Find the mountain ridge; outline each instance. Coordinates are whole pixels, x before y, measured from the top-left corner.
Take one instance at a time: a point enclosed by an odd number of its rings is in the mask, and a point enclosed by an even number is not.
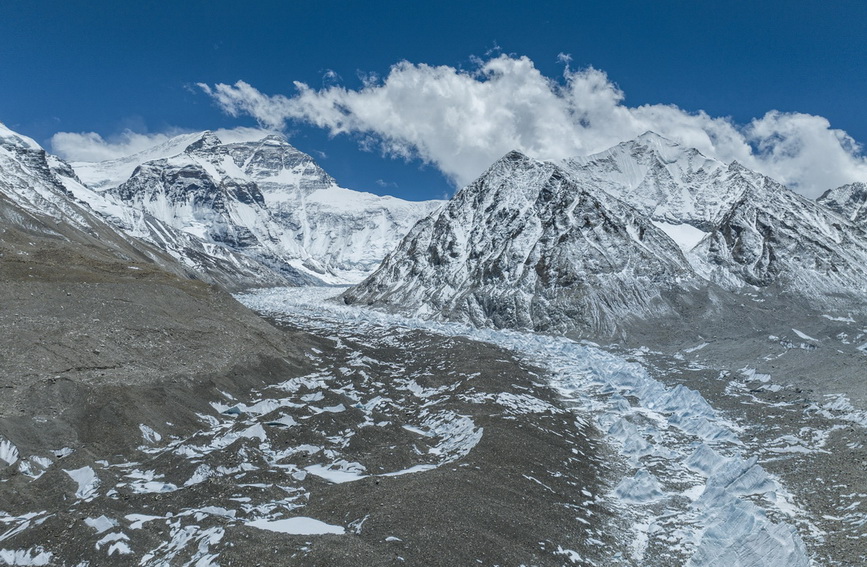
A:
[[[293,147],[280,136],[270,135],[253,142],[223,143],[213,132],[204,132],[192,141],[186,136],[182,141],[187,144],[181,153],[138,164],[127,181],[102,192],[183,232],[242,254],[299,284],[322,283],[332,284],[360,280],[375,267],[406,231],[422,216],[441,205],[438,201],[412,202],[344,189],[309,156]]]
[[[368,279],[343,294],[346,303],[359,302],[429,317],[467,320],[476,324],[550,331],[579,330],[581,334],[608,333],[621,326],[616,320],[678,313],[701,317],[741,303],[736,294],[773,293],[800,297],[821,306],[864,305],[867,298],[867,238],[862,230],[825,207],[798,195],[778,183],[735,162],[725,164],[650,132],[598,154],[553,162],[532,161],[535,174],[503,174],[501,164],[530,159],[512,151],[454,197],[443,214],[423,220]],[[457,278],[438,264],[457,230],[476,235],[480,246],[508,248],[500,243],[521,237],[507,222],[529,207],[525,202],[501,218],[506,224],[485,223],[483,214],[455,210],[484,208],[482,201],[468,198],[478,187],[498,183],[508,187],[499,191],[503,195],[529,195],[551,190],[564,210],[616,211],[611,216],[594,218],[608,229],[589,251],[569,258],[577,278],[594,292],[569,295],[569,307],[549,305],[537,317],[509,317],[497,298],[505,292],[485,288],[485,270],[507,273],[499,257],[469,259],[466,271],[477,275]],[[555,280],[549,285],[540,280],[515,282],[507,295],[523,305],[539,305],[560,286]],[[577,233],[594,224],[586,218],[550,210],[532,221],[551,229]],[[678,270],[672,271],[658,263],[641,266],[629,261],[634,247],[653,242],[655,259],[671,258]],[[535,266],[562,263],[562,251],[553,246],[544,249],[531,263]],[[603,283],[592,279],[603,273],[604,266],[624,266],[621,279]],[[665,289],[674,290],[682,286],[658,313],[648,307],[648,297],[663,297]],[[544,172],[555,171],[565,180],[560,189],[547,186]],[[588,258],[600,251],[602,260],[585,270]],[[406,279],[425,284],[410,294]],[[618,239],[618,233],[639,235],[631,240]],[[453,298],[447,302],[437,295],[444,289]],[[458,308],[454,298],[473,298]],[[523,259],[518,257],[511,267],[518,269]],[[695,307],[705,301],[705,314]]]
[[[613,332],[617,319],[639,316],[671,316],[677,311],[674,295],[687,302],[699,283],[678,246],[651,222],[629,206],[614,199],[602,199],[580,187],[556,164],[534,160],[518,152],[509,152],[476,181],[457,193],[443,211],[420,222],[368,280],[342,294],[345,302],[381,305],[400,310],[416,307],[423,317],[443,312],[446,318],[465,319],[477,325],[501,327],[529,327],[539,330],[564,332],[578,326],[589,332]]]

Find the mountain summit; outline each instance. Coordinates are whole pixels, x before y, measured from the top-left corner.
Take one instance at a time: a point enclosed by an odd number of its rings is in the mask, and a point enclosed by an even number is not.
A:
[[[203,132],[194,136],[184,135],[129,158],[96,164],[75,164],[76,170],[100,187],[103,195],[135,209],[203,242],[244,256],[296,284],[357,282],[371,272],[417,220],[440,206],[438,201],[412,202],[344,189],[308,155],[296,149],[280,136],[270,135],[255,141],[225,143],[213,132]],[[129,178],[114,185],[129,170]]]
[[[826,206],[857,225],[867,229],[867,183],[861,182],[857,182],[826,191],[823,195],[818,198],[817,202]]]

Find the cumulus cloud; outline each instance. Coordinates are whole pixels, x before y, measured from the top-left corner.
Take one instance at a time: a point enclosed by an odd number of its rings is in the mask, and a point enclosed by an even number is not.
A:
[[[59,132],[53,135],[50,141],[52,152],[66,160],[77,162],[96,162],[126,157],[149,149],[160,144],[165,144],[174,137],[191,133],[191,131],[177,128],[171,128],[162,133],[138,133],[128,129],[116,135],[106,138],[95,132]],[[225,143],[230,143],[259,140],[275,131],[261,128],[238,127],[231,129],[220,129],[213,132]]]
[[[291,120],[326,128],[331,135],[354,134],[365,149],[376,146],[389,156],[410,159],[418,158],[437,167],[457,185],[465,185],[501,156],[513,148],[543,160],[595,153],[651,130],[727,162],[733,160],[771,176],[812,197],[827,188],[867,178],[867,164],[860,147],[847,133],[832,128],[824,117],[773,111],[742,126],[704,112],[689,112],[672,105],[626,106],[624,94],[603,71],[592,68],[572,70],[569,56],[561,53],[557,58],[566,66],[562,77],[554,79],[544,76],[529,58],[504,55],[476,61],[475,68],[468,70],[403,62],[395,64],[384,79],[370,77],[357,91],[334,84],[318,90],[296,81],[294,95],[267,95],[242,80],[234,84],[198,85],[230,116],[252,115],[264,128],[281,129]]]

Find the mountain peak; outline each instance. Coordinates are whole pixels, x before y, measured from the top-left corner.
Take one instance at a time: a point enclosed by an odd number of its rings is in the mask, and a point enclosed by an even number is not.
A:
[[[42,150],[43,148],[31,138],[24,136],[13,131],[8,128],[0,121],[0,145],[11,145],[19,148],[33,150]]]
[[[261,139],[259,143],[265,143],[281,145],[290,145],[287,140],[285,136],[279,134],[273,133],[275,134],[270,134]]]
[[[867,227],[867,183],[861,182],[854,182],[834,189],[830,189],[817,199],[817,202],[829,208],[835,212],[853,222],[862,226]]]
[[[222,142],[212,131],[208,130],[203,132],[197,140],[189,145],[187,147],[184,151],[187,153],[204,150],[209,150],[221,145],[222,145]]]
[[[708,159],[699,150],[685,145],[652,131],[647,131],[634,139],[620,144],[619,147],[626,147],[632,149],[640,148],[656,154],[665,162],[670,163],[681,159],[697,157]]]
[[[530,159],[527,155],[517,150],[511,150],[501,158],[501,161],[522,161]]]
[[[647,130],[636,138],[633,140],[640,141],[646,143],[656,143],[660,142],[671,145],[680,145],[675,142],[651,130]]]

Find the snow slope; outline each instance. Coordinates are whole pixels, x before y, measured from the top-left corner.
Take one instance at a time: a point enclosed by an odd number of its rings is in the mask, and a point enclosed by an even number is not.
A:
[[[827,191],[817,199],[817,202],[828,207],[850,221],[863,228],[867,229],[867,183],[861,182],[846,185],[833,189]]]
[[[155,249],[141,248],[153,257],[160,249],[197,274],[199,279],[234,289],[270,285],[291,285],[293,280],[276,274],[266,266],[223,247],[204,242],[172,227],[150,215],[126,205],[110,195],[97,193],[84,185],[66,162],[45,152],[38,144],[9,130],[0,123],[0,189],[14,207],[21,207],[37,218],[51,217],[56,225],[50,232],[64,233],[67,227],[98,237],[108,244],[120,238],[131,248],[141,247],[141,241],[154,245]],[[40,223],[33,218],[25,223],[32,227]],[[180,265],[172,265],[171,270],[180,270]]]
[[[78,254],[95,262],[139,262],[154,263],[175,274],[189,276],[182,267],[152,248],[107,223],[85,203],[75,199],[65,187],[57,168],[69,170],[67,165],[49,155],[33,140],[16,134],[0,123],[0,254],[9,268],[14,270],[16,256],[30,256],[39,248],[33,241],[53,242],[53,248],[68,254]],[[41,257],[29,259],[38,263]]]

